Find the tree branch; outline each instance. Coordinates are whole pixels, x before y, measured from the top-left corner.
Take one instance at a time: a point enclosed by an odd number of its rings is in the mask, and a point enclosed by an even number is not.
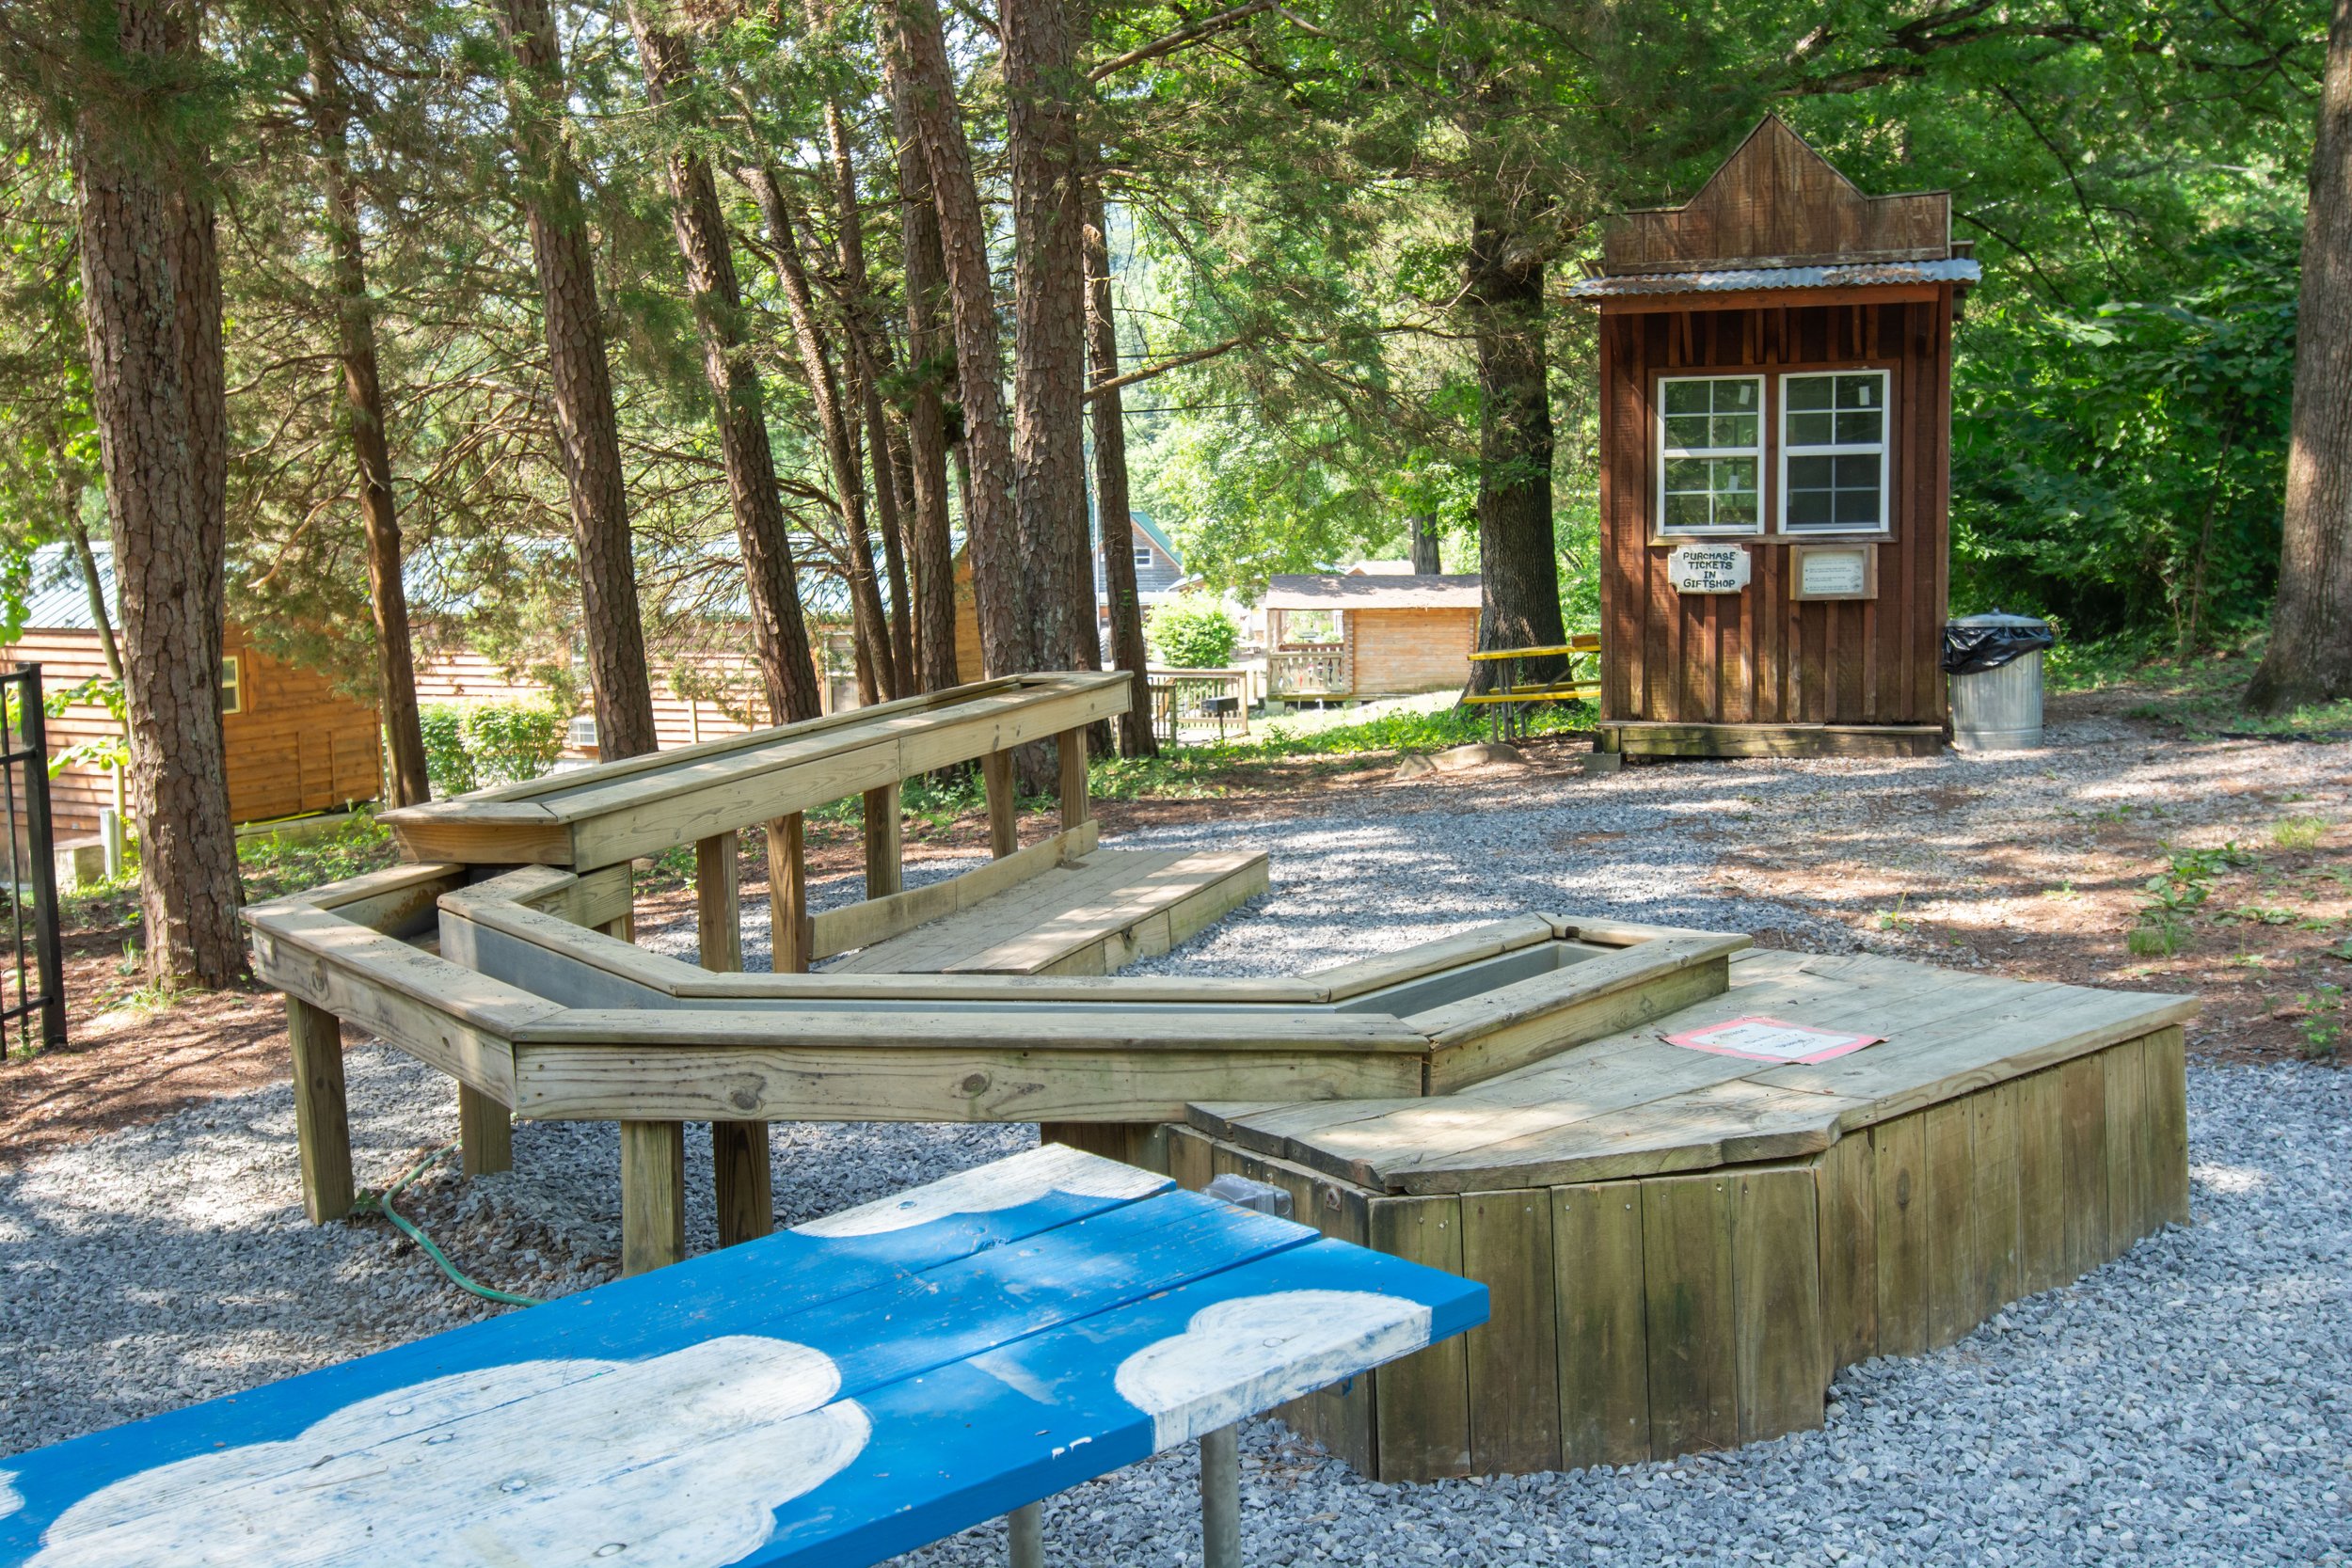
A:
[[[1094,66],[1088,73],[1089,82],[1099,82],[1117,71],[1175,51],[1200,40],[1226,30],[1253,16],[1278,8],[1276,0],[1249,0],[1245,4],[1194,22]]]

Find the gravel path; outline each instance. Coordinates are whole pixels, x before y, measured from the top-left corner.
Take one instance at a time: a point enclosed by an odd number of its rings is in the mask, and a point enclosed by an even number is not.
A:
[[[1263,1422],[1245,1441],[1245,1552],[1253,1564],[1914,1563],[2345,1563],[2352,1548],[2352,1077],[2318,1068],[2193,1065],[2189,1076],[2195,1225],[2166,1231],[2080,1283],[2013,1306],[1956,1347],[1917,1360],[1877,1360],[1840,1374],[1823,1431],[1669,1465],[1407,1487],[1370,1483]],[[2147,750],[2129,725],[2091,720],[2059,735],[2069,748],[1995,761],[1836,762],[1638,769],[1594,780],[1511,776],[1343,797],[1324,815],[1152,830],[1130,843],[1253,845],[1275,854],[1275,892],[1151,970],[1259,974],[1359,957],[1531,907],[1779,933],[1775,942],[1839,948],[1859,941],[1850,926],[1766,899],[1706,892],[1724,835],[1837,834],[1887,854],[1942,853],[1920,827],[1929,786],[1961,784],[2015,833],[2057,843],[2114,800],[2164,801],[2192,840],[2206,800],[2249,771],[2328,810],[2345,804],[2352,748],[2214,746]],[[292,1097],[281,1086],[208,1103],[0,1175],[0,1452],[9,1452],[384,1347],[489,1311],[451,1289],[378,1219],[310,1228],[294,1201]],[[466,1184],[428,1176],[407,1207],[492,1284],[553,1295],[611,1276],[618,1249],[613,1129],[524,1124],[514,1174]],[[782,1218],[796,1221],[1008,1153],[1034,1139],[1032,1128],[791,1125],[773,1130]],[[1192,1460],[1180,1452],[1070,1493],[1047,1507],[1048,1560],[1169,1568],[1199,1560]],[[379,1184],[455,1130],[447,1085],[392,1053],[356,1047],[349,1078],[360,1180]],[[1002,1563],[1002,1534],[987,1528],[912,1556],[924,1568]],[[690,1140],[690,1245],[710,1243],[707,1147]],[[644,940],[691,952],[691,934],[673,927]]]

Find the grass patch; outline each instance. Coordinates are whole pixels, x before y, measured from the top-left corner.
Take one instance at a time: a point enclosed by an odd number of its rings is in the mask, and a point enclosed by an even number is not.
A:
[[[2244,692],[2259,663],[2264,645],[2262,638],[2185,661],[2174,658],[2162,638],[2128,635],[2082,643],[2061,642],[2047,657],[2044,680],[2052,692],[2089,691],[2122,687],[2146,689],[2150,696],[2128,710],[2129,716],[2171,724],[2196,738],[2221,734],[2338,738],[2352,735],[2352,701],[2306,705],[2279,715],[2255,714],[2243,706]]]
[[[399,858],[390,832],[376,820],[373,806],[357,808],[347,824],[332,832],[300,842],[275,835],[243,837],[237,849],[244,902],[259,902],[393,864]],[[122,874],[59,893],[60,926],[68,935],[137,926],[141,919],[138,844],[126,836]]]
[[[2271,834],[2274,845],[2285,850],[2303,850],[2317,847],[2330,824],[2326,817],[2314,816],[2287,817],[2274,824]]]

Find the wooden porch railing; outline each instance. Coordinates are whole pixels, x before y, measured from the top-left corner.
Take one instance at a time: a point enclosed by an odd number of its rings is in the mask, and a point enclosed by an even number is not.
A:
[[[1268,695],[1279,698],[1346,697],[1353,693],[1353,662],[1343,642],[1277,649],[1268,655]]]

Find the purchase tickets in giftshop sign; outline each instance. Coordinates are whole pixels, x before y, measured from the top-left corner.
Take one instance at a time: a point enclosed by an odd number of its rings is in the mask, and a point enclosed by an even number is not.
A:
[[[1663,1037],[1669,1043],[1689,1049],[1768,1062],[1787,1064],[1811,1064],[1832,1059],[1881,1041],[1883,1037],[1819,1029],[1768,1017],[1751,1016]]]
[[[1683,546],[1670,551],[1667,561],[1670,578],[1676,591],[1681,594],[1737,594],[1747,587],[1751,579],[1751,557],[1746,546]]]

